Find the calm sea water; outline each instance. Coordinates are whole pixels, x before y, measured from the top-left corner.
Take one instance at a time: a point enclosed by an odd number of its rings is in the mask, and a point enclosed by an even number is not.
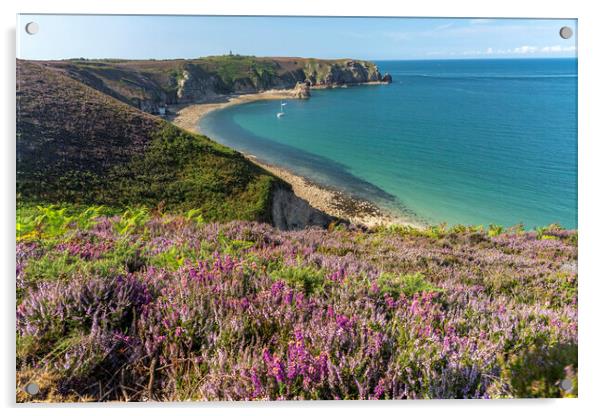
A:
[[[500,224],[507,226],[521,223],[529,227],[558,223],[570,228],[577,227],[577,61],[573,59],[528,59],[522,60],[386,61],[378,62],[379,68],[392,74],[394,81],[391,85],[354,87],[329,90],[313,90],[311,99],[304,101],[289,100],[285,108],[286,116],[278,120],[279,102],[263,101],[230,107],[210,114],[201,122],[201,129],[215,140],[274,164],[280,165],[320,183],[339,188],[402,214],[431,223]]]

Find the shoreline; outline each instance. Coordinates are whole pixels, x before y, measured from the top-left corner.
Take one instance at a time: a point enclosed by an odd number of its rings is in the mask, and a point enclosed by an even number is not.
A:
[[[203,101],[192,103],[169,105],[166,119],[180,127],[197,134],[204,134],[199,125],[202,118],[212,111],[222,109],[231,106],[264,100],[307,99],[296,97],[294,89],[272,89],[263,91],[239,94],[231,94],[217,95],[209,97]],[[388,82],[378,81],[371,81],[362,83],[335,85],[319,85],[311,86],[310,89],[320,90],[344,88],[359,86],[376,85],[388,85]]]
[[[168,115],[167,119],[178,126],[197,134],[204,134],[200,129],[199,123],[203,117],[212,111],[225,108],[230,106],[264,100],[293,99],[299,99],[293,96],[293,89],[289,90],[270,90],[253,93],[224,95],[218,95],[208,98],[201,102],[173,105],[168,106],[168,111],[173,114]]]
[[[250,161],[283,180],[291,185],[295,195],[305,200],[313,207],[333,216],[349,221],[353,224],[370,228],[378,226],[403,225],[421,229],[425,228],[423,224],[386,212],[370,201],[352,196],[340,190],[318,184],[283,167],[274,165],[261,160],[251,154],[241,153]],[[215,110],[222,109],[230,106],[263,100],[296,99],[292,90],[271,90],[255,93],[217,96],[211,97],[204,101],[190,104],[168,106],[171,114],[167,119],[180,127],[197,134],[204,134],[199,125],[203,117]],[[342,86],[317,87],[316,89],[342,88]],[[375,83],[362,83],[371,85]]]
[[[353,224],[364,226],[368,228],[379,226],[402,225],[422,229],[424,225],[402,218],[386,212],[370,201],[350,195],[333,187],[328,187],[317,183],[305,177],[296,174],[285,168],[265,162],[250,154],[243,154],[247,159],[290,184],[295,195],[305,200],[312,206],[332,216],[347,220]]]

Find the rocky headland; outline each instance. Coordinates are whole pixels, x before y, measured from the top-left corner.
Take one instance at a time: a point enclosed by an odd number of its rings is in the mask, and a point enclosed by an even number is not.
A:
[[[81,59],[57,61],[40,61],[39,63],[50,69],[61,72],[95,89],[151,114],[163,114],[168,106],[214,101],[224,96],[257,93],[273,90],[289,90],[293,98],[307,98],[310,94],[310,88],[323,88],[370,83],[391,83],[391,75],[383,76],[375,64],[368,61],[348,59],[329,60],[291,57],[263,57],[227,55],[185,60],[91,60]]]

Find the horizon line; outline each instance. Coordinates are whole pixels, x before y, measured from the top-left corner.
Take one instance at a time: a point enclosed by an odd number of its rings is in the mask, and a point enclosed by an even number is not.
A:
[[[559,56],[555,57],[543,56],[513,56],[495,57],[491,56],[485,57],[462,57],[440,58],[352,58],[348,57],[328,58],[320,58],[305,56],[290,56],[262,55],[225,54],[221,55],[208,55],[195,57],[157,58],[138,58],[106,57],[102,58],[96,57],[92,58],[84,57],[56,58],[44,58],[40,59],[32,58],[24,58],[16,57],[16,59],[32,61],[63,61],[86,60],[94,61],[95,60],[113,60],[136,61],[162,61],[193,60],[214,57],[233,56],[262,58],[277,58],[331,60],[351,60],[374,61],[445,61],[468,60],[541,60],[566,59],[573,59],[577,60],[579,56]]]

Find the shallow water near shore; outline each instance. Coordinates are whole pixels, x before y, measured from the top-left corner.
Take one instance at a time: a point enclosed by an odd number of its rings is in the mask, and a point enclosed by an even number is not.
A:
[[[391,72],[394,82],[390,85],[375,85],[312,91],[310,100],[288,100],[283,119],[275,117],[280,106],[278,101],[261,101],[229,107],[209,114],[201,120],[200,128],[207,135],[222,143],[320,183],[371,201],[402,216],[432,223],[497,224],[508,226],[521,223],[528,227],[558,223],[568,228],[577,228],[577,62],[573,59],[418,61],[377,61],[381,72]]]

